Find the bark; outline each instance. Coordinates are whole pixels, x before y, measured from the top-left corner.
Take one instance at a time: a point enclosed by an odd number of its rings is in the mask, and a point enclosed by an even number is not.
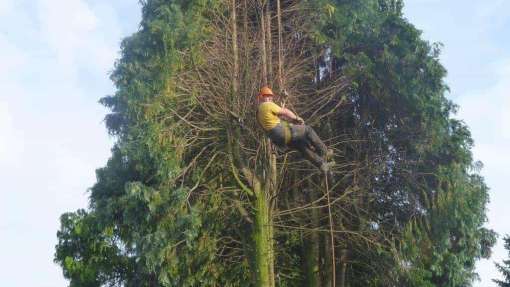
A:
[[[278,83],[280,90],[285,90],[285,86],[283,80],[283,65],[282,36],[282,32],[281,11],[281,5],[280,0],[277,0],[277,17],[278,39]]]
[[[347,262],[348,258],[347,256],[348,252],[346,249],[342,249],[340,253],[340,266],[339,283],[339,287],[345,287],[346,278]]]
[[[261,34],[261,41],[260,45],[261,49],[262,67],[262,75],[263,83],[264,85],[268,85],[268,75],[267,70],[268,72],[267,60],[266,39],[266,26],[264,14],[264,1],[260,1],[260,12]]]
[[[268,139],[264,141],[266,157],[265,171],[263,181],[263,185],[259,184],[253,187],[255,200],[254,219],[255,224],[253,234],[255,254],[255,278],[256,286],[261,287],[275,287],[274,262],[273,231],[274,233],[272,217],[274,207],[272,201],[273,196],[276,188],[276,160],[275,156],[271,151],[271,145]],[[264,13],[264,3],[260,3],[261,37],[260,48],[261,46],[262,76],[264,84],[268,85],[268,56],[266,38],[267,33],[266,29]]]
[[[274,280],[273,239],[272,216],[270,205],[267,200],[263,190],[261,186],[257,186],[254,191],[256,196],[255,225],[253,237],[255,244],[255,268],[256,286],[261,287],[275,287]]]
[[[312,231],[304,234],[303,243],[303,271],[305,278],[304,282],[304,286],[315,287],[321,287],[320,268],[320,237],[318,231]],[[320,222],[319,215],[320,213],[318,209],[315,208],[311,210],[311,226],[319,226]],[[315,197],[314,199],[313,192],[308,192],[308,201],[312,202],[317,199]]]
[[[273,77],[272,48],[272,42],[271,21],[271,14],[270,5],[271,1],[267,0],[266,7],[265,20],[266,18],[266,26],[265,26],[267,50],[267,63],[268,71],[267,69],[268,80],[268,84],[272,86],[273,86],[274,77]]]
[[[328,208],[328,215],[330,234],[329,233],[330,238],[330,242],[331,262],[331,275],[332,281],[331,286],[336,287],[336,276],[335,255],[335,250],[334,237],[333,228],[334,224],[332,215],[331,206],[331,202],[329,192],[328,182],[328,178],[324,175],[324,179],[325,183],[324,185],[326,189]]]

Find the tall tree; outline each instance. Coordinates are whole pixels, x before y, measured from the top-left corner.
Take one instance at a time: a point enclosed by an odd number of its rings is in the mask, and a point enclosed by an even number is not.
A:
[[[110,133],[117,139],[106,167],[97,170],[97,182],[90,190],[90,208],[62,215],[55,257],[73,286],[359,286],[468,286],[475,277],[474,264],[478,258],[488,257],[496,236],[484,227],[488,190],[471,155],[472,140],[465,124],[451,118],[456,106],[446,99],[445,70],[438,60],[440,48],[421,39],[420,32],[402,16],[402,1],[394,0],[291,0],[151,0],[142,2],[142,20],[139,31],[122,41],[122,54],[111,77],[117,88],[115,95],[104,97],[100,102],[112,110],[105,120]],[[255,124],[254,99],[259,87],[267,83],[282,95],[281,103],[295,110],[313,126],[335,152],[334,184],[330,186],[316,170],[293,153],[277,151]]]

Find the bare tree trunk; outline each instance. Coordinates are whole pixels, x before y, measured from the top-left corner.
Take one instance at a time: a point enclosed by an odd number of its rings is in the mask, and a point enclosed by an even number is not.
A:
[[[267,60],[266,39],[266,27],[264,13],[264,1],[262,0],[259,2],[260,6],[260,12],[261,34],[261,43],[260,43],[262,55],[261,54],[262,62],[262,75],[263,83],[264,85],[268,85],[268,75],[267,70],[268,72]]]
[[[234,69],[232,75],[232,90],[234,98],[240,99],[237,95],[239,91],[239,59],[238,42],[237,27],[236,4],[236,0],[231,0],[232,8],[232,46],[234,61]],[[239,103],[236,103],[235,106],[239,106]]]
[[[271,151],[271,145],[269,140],[264,140],[264,146],[266,151],[267,161],[265,171],[264,186],[259,186],[254,190],[255,198],[255,228],[254,232],[256,272],[256,286],[261,287],[275,287],[274,262],[273,232],[274,232],[272,219],[274,206],[272,200],[276,187],[276,160],[275,156]],[[261,41],[260,45],[261,49],[262,73],[263,84],[268,85],[268,58],[270,54],[268,55],[266,43],[266,29],[264,13],[264,4],[261,0],[260,4],[261,36]]]
[[[345,287],[347,263],[348,257],[348,252],[346,249],[342,249],[340,253],[340,266],[339,283],[339,287]]]
[[[330,234],[330,238],[331,250],[330,248],[331,256],[331,274],[332,282],[331,286],[336,287],[336,273],[335,256],[335,252],[334,237],[333,228],[334,224],[332,215],[331,206],[331,202],[329,193],[328,180],[327,176],[323,174],[325,183],[324,185],[326,189],[327,200],[328,206],[328,215]]]
[[[283,41],[282,37],[283,37],[282,25],[281,4],[281,0],[277,0],[277,12],[278,44],[278,83],[280,90],[285,90],[285,85],[283,75],[283,67],[284,63],[283,54],[283,45],[282,41]]]
[[[273,76],[272,52],[272,42],[271,21],[270,0],[266,0],[266,14],[265,12],[266,24],[265,29],[266,34],[267,54],[267,64],[268,84],[271,86],[273,86],[274,77]]]
[[[320,237],[318,231],[313,230],[308,233],[305,233],[303,240],[303,257],[304,264],[303,268],[305,279],[305,286],[310,287],[319,287],[324,286],[321,284],[320,269]],[[315,227],[320,225],[320,211],[316,208],[311,209],[311,226]],[[308,194],[307,199],[309,202],[313,202],[317,199],[314,195],[314,192],[308,191],[307,194]],[[316,204],[311,205],[316,207]]]
[[[320,271],[321,279],[323,286],[328,287],[332,287],[332,278],[331,257],[332,259],[331,252],[331,248],[330,239],[329,235],[325,233],[320,233],[320,255],[321,253],[320,262],[320,267],[321,267]]]

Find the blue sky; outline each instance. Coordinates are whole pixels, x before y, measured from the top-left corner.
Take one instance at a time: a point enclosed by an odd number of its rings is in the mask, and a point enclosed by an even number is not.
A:
[[[410,0],[406,2],[405,14],[408,19],[424,32],[424,38],[431,41],[444,43],[441,61],[448,71],[447,82],[451,89],[449,97],[460,106],[457,118],[463,119],[469,126],[475,141],[473,152],[475,159],[481,160],[484,164],[483,174],[490,189],[491,201],[488,208],[489,226],[501,235],[510,234],[510,209],[508,205],[510,198],[506,182],[510,177],[510,110],[510,0],[471,1],[453,0],[446,1],[436,0]],[[481,261],[476,265],[482,281],[474,284],[481,287],[496,286],[491,279],[500,277],[494,266],[494,261],[499,262],[508,257],[500,237],[491,259]]]
[[[117,56],[121,39],[137,30],[140,17],[138,0],[0,0],[0,176],[2,183],[0,195],[0,275],[2,286],[16,287],[20,286],[53,287],[67,286],[59,267],[52,262],[59,214],[87,206],[87,190],[95,181],[94,170],[106,163],[112,142],[106,132],[102,119],[107,111],[97,103],[100,97],[115,92],[107,76]],[[510,210],[507,206],[510,199],[504,180],[510,178],[510,154],[508,150],[510,144],[510,93],[510,0],[469,1],[453,0],[407,0],[405,16],[423,32],[426,39],[444,43],[442,62],[448,70],[447,81],[451,89],[450,98],[460,105],[459,118],[464,119],[471,129],[476,145],[474,149],[475,158],[484,161],[485,167],[482,172],[491,188],[491,202],[489,206],[489,226],[501,234],[510,233]],[[492,259],[480,261],[477,268],[483,280],[474,286],[496,286],[489,280],[498,276],[492,261],[501,261],[507,255],[499,240]]]

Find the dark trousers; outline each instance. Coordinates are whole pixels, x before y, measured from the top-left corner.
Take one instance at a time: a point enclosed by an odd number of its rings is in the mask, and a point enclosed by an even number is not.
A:
[[[313,165],[322,170],[327,169],[325,157],[327,152],[327,148],[314,130],[310,126],[304,125],[297,125],[284,123],[277,126],[270,131],[269,134],[270,139],[277,145],[281,147],[287,147],[299,151],[305,159],[309,160]]]

